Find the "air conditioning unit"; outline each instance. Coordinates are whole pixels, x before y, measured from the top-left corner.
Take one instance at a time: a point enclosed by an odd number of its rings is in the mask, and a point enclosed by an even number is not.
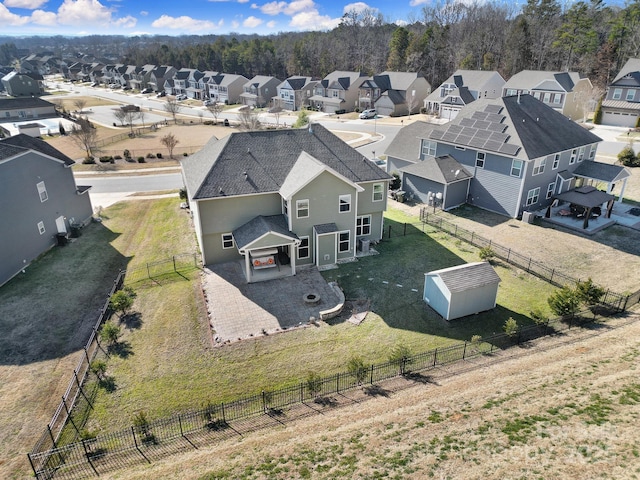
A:
[[[535,219],[535,214],[532,212],[524,211],[522,215],[522,221],[529,224],[533,223],[534,217]]]
[[[362,238],[358,239],[358,249],[363,253],[368,253],[370,248],[370,240],[368,239],[367,239]]]

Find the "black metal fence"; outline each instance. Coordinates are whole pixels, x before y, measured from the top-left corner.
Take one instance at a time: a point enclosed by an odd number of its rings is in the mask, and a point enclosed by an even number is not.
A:
[[[556,269],[535,260],[531,257],[523,255],[510,248],[502,246],[471,231],[465,229],[434,214],[430,214],[426,208],[422,208],[420,212],[420,219],[423,224],[427,224],[454,237],[464,241],[479,248],[489,247],[495,256],[509,264],[521,269],[542,279],[556,286],[575,285],[582,279],[572,277],[561,272]],[[624,311],[631,306],[640,302],[640,290],[630,295],[621,294],[607,289],[601,303],[616,311]]]
[[[146,263],[134,269],[127,269],[126,274],[126,283],[129,284],[149,279],[157,278],[169,274],[177,273],[182,274],[200,268],[200,264],[196,253],[182,253],[160,261]]]
[[[168,418],[142,422],[121,431],[101,434],[59,447],[53,442],[40,442],[28,456],[37,479],[65,478],[72,479],[94,476],[130,465],[148,462],[180,448],[195,448],[192,439],[205,437],[207,441],[212,442],[238,432],[240,422],[266,416],[285,419],[289,407],[313,403],[313,411],[319,411],[337,404],[332,396],[387,380],[401,377],[413,380],[438,367],[496,352],[547,335],[553,334],[595,321],[597,317],[594,309],[570,317],[558,318],[536,325],[521,327],[511,335],[502,334],[414,354],[403,358],[325,377],[312,378],[293,385],[244,397],[229,403],[210,404],[199,410],[187,411]]]

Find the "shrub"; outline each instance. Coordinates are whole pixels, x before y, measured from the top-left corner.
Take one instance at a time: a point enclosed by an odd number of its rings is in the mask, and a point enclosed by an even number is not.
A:
[[[102,379],[106,371],[107,367],[106,361],[97,359],[93,360],[90,364],[90,368],[91,372],[95,374],[99,379]]]
[[[474,344],[479,344],[482,340],[482,336],[476,334],[471,337],[471,343]]]
[[[307,375],[306,381],[306,385],[309,392],[312,397],[316,397],[321,391],[322,387],[322,378],[315,372],[310,371]]]
[[[113,161],[113,157],[111,156],[103,156],[99,157],[100,162],[104,163],[108,163],[108,162],[112,163]]]
[[[412,353],[409,347],[405,345],[400,343],[395,345],[392,348],[389,354],[388,360],[390,363],[399,364],[411,357]]]
[[[184,157],[187,157],[188,155],[187,151],[186,153],[185,151],[183,154]]]
[[[162,159],[163,158],[162,153],[157,153],[156,156],[158,159]]]
[[[139,163],[145,163],[145,159],[144,156],[141,156],[137,157],[138,164]]]
[[[123,158],[123,157],[119,155],[115,155],[113,158],[117,160],[119,160]]]
[[[478,253],[479,257],[481,260],[490,262],[494,259],[495,255],[495,251],[490,247],[489,246],[485,246],[480,249]]]
[[[348,371],[354,376],[358,384],[362,384],[366,376],[367,369],[362,358],[358,356],[354,356],[349,359],[347,366]]]
[[[545,324],[548,320],[547,316],[546,316],[538,309],[537,309],[530,312],[530,316],[537,325],[541,325]]]
[[[393,179],[389,184],[389,189],[392,190],[398,190],[401,186],[401,181],[400,176],[398,172],[394,172],[392,173]]]
[[[95,164],[95,159],[92,157],[85,157],[82,162],[84,164]]]
[[[636,155],[631,145],[628,145],[622,149],[617,156],[618,160],[625,166],[634,167],[640,165],[640,161]]]
[[[127,149],[125,149],[123,153],[124,158],[127,159],[131,158],[131,154],[129,150]]]
[[[552,294],[547,300],[548,303],[553,313],[559,316],[574,315],[578,310],[580,303],[580,298],[577,292],[566,285]]]
[[[149,152],[146,156],[146,158],[152,159],[156,158],[154,154],[150,153]]]
[[[593,124],[597,125],[601,124],[602,118],[602,99],[600,99],[596,107],[593,118]]]
[[[125,286],[123,289],[116,292],[112,295],[109,301],[109,306],[115,311],[120,313],[120,315],[126,315],[127,312],[131,307],[137,295],[130,286]]]
[[[576,292],[581,302],[587,306],[597,305],[605,294],[605,289],[599,286],[594,284],[591,278],[588,278],[588,280],[577,283],[576,288]]]
[[[116,343],[121,333],[120,327],[111,321],[107,321],[102,327],[100,331],[100,339],[106,343],[112,345]]]
[[[505,323],[503,327],[504,332],[510,337],[512,337],[517,333],[518,329],[518,325],[516,321],[513,317],[509,317]]]

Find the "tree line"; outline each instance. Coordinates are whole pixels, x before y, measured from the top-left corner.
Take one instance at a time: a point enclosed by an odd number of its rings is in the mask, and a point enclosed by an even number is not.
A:
[[[578,71],[600,87],[606,86],[629,57],[640,57],[640,0],[630,0],[623,6],[605,4],[603,0],[583,0],[573,3],[550,0],[529,0],[523,5],[496,1],[438,0],[423,7],[418,15],[401,26],[389,22],[375,9],[353,10],[343,15],[339,26],[330,31],[286,32],[265,36],[237,34],[171,37],[167,36],[107,37],[66,40],[85,50],[107,45],[119,53],[121,62],[135,65],[160,64],[240,74],[250,78],[258,74],[284,79],[294,74],[322,78],[334,70],[358,71],[371,75],[385,70],[421,72],[434,87],[439,85],[457,69],[496,70],[506,79],[523,70]],[[9,52],[0,46],[0,54]],[[61,37],[55,37],[59,48]]]

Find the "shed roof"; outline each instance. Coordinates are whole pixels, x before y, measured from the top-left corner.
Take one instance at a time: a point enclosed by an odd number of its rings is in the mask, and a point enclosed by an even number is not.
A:
[[[486,285],[499,283],[501,280],[491,265],[487,262],[475,262],[456,266],[429,272],[424,275],[431,276],[436,276],[440,277],[444,284],[450,292],[455,293],[462,292],[481,287]]]

